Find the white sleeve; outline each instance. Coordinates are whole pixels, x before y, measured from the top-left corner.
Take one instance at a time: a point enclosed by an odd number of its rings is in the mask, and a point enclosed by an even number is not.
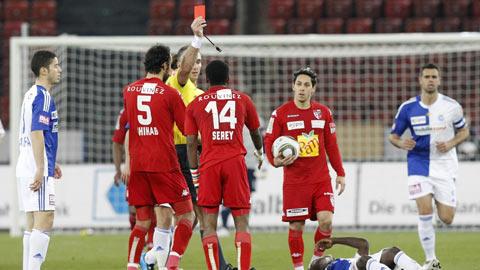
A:
[[[464,116],[462,107],[461,107],[459,103],[455,108],[453,112],[453,116],[452,118],[454,127],[457,129],[460,129],[466,126],[466,121]]]

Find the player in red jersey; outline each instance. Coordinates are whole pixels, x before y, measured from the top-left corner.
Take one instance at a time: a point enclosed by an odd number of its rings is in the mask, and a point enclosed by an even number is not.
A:
[[[250,269],[251,253],[251,237],[248,231],[248,220],[250,208],[250,192],[244,156],[246,152],[243,142],[242,132],[244,125],[249,128],[251,137],[256,149],[255,153],[258,159],[260,168],[263,159],[262,138],[259,132],[259,119],[254,105],[249,96],[239,91],[230,89],[226,86],[229,78],[229,69],[227,64],[221,61],[216,60],[209,63],[206,68],[206,74],[210,87],[205,93],[199,96],[187,106],[185,125],[187,137],[187,149],[189,162],[194,182],[198,180],[198,205],[203,208],[205,229],[202,241],[208,270],[219,269],[218,246],[218,238],[216,232],[219,205],[223,203],[227,207],[232,209],[236,230],[235,243],[237,252],[238,270],[246,270]],[[200,132],[202,143],[202,150],[199,163],[197,156],[198,132]]]
[[[192,223],[194,219],[193,208],[187,185],[180,169],[173,141],[173,124],[175,123],[182,132],[184,126],[185,106],[178,92],[165,84],[163,80],[170,71],[170,49],[162,45],[155,45],[146,52],[144,65],[147,76],[127,86],[124,90],[124,103],[129,129],[126,139],[126,167],[123,175],[128,181],[129,203],[135,206],[137,211],[137,221],[129,239],[128,270],[137,269],[147,230],[150,225],[152,209],[155,204],[170,203],[178,219],[173,238],[173,245],[167,261],[167,269],[171,270],[178,269],[180,259],[185,251],[192,234]],[[160,223],[159,212],[156,211],[158,224]]]
[[[286,103],[273,111],[266,131],[265,146],[268,159],[274,167],[284,167],[283,198],[283,215],[282,220],[289,223],[289,236],[288,240],[291,256],[295,270],[303,269],[303,261],[304,245],[302,235],[306,219],[318,220],[318,226],[314,237],[315,243],[324,238],[330,237],[332,228],[332,220],[334,208],[334,197],[327,162],[327,154],[333,168],[337,172],[336,187],[340,195],[345,187],[345,174],[342,163],[341,156],[336,140],[335,125],[331,112],[327,106],[311,100],[316,84],[316,73],[308,67],[299,70],[294,73],[293,86],[294,100]],[[293,156],[285,158],[281,156],[274,157],[272,153],[272,145],[276,138],[283,135],[290,136],[297,140],[300,145],[300,153],[297,159]],[[323,255],[322,251],[315,249],[312,261]]]

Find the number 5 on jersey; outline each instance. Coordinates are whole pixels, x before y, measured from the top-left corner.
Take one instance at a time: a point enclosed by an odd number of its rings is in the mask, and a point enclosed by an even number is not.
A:
[[[138,111],[145,112],[145,117],[142,115],[138,115],[137,118],[140,124],[143,125],[150,125],[152,121],[152,116],[150,107],[147,103],[151,101],[151,96],[143,95],[138,95],[137,98],[137,107]]]

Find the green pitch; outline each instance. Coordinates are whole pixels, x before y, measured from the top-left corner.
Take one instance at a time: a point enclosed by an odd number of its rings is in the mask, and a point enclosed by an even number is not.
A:
[[[119,235],[94,235],[90,236],[68,235],[54,235],[51,240],[46,262],[42,269],[49,270],[70,269],[68,270],[85,269],[111,270],[126,269],[127,246],[128,238],[127,234]],[[437,237],[437,255],[441,261],[444,270],[480,270],[480,232],[438,232]],[[253,248],[252,265],[259,270],[287,270],[292,269],[287,244],[287,233],[253,233]],[[402,249],[419,262],[423,262],[423,253],[418,241],[416,232],[397,232],[347,233],[341,232],[336,236],[357,236],[369,238],[372,253],[384,247],[396,245]],[[0,269],[21,269],[22,253],[22,238],[11,238],[3,232],[0,236]],[[200,242],[198,233],[195,233],[182,262],[181,267],[187,270],[195,270],[206,269],[204,262],[204,257]],[[233,237],[221,238],[223,250],[229,262],[235,262],[235,256],[233,242]],[[308,264],[312,253],[313,237],[312,233],[305,233],[304,237],[305,247],[305,264]],[[351,257],[354,253],[353,249],[337,247],[328,252],[338,257]]]

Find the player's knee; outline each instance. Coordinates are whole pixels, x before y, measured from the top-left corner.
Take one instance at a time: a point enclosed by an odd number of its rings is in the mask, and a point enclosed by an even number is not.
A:
[[[319,226],[321,231],[325,231],[325,232],[333,230],[332,229],[332,220],[330,219],[322,219],[324,220],[319,220]]]
[[[303,231],[303,229],[304,223],[300,222],[290,222],[289,227],[289,229],[297,231]]]
[[[441,221],[447,225],[451,225],[453,223],[454,215],[442,215],[440,216],[439,216]]]

